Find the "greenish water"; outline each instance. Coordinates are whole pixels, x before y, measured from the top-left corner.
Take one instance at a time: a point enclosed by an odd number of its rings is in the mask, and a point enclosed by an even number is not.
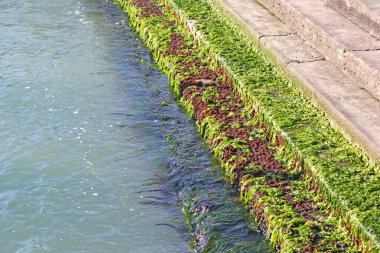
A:
[[[0,206],[0,252],[8,253],[41,252],[190,252],[189,243],[200,234],[213,234],[213,240],[205,236],[195,247],[200,251],[212,242],[216,253],[239,248],[239,252],[268,252],[268,244],[244,215],[243,207],[235,202],[234,190],[222,178],[194,129],[194,125],[173,102],[167,78],[154,67],[147,51],[129,28],[124,14],[110,1],[70,0],[63,1],[31,0],[19,1],[1,0],[0,5]],[[181,209],[185,207],[197,209],[201,204],[207,208],[187,225]],[[170,106],[160,106],[161,101],[167,102]],[[173,135],[173,140],[166,141],[168,135]]]

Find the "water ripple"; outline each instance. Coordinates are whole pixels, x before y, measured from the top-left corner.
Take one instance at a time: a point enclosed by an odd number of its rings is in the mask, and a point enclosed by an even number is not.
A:
[[[240,211],[229,195],[233,191],[222,179],[221,175],[210,171],[211,163],[194,131],[193,123],[175,106],[169,90],[168,80],[154,67],[147,52],[128,26],[125,15],[112,2],[75,0],[59,1],[20,1],[2,0],[0,6],[2,40],[0,42],[0,144],[0,234],[1,252],[100,252],[190,252],[188,244],[191,237],[179,204],[190,205],[201,212],[214,211],[220,216],[202,216],[207,226],[224,238],[229,236],[233,239],[219,245],[221,249],[250,240],[247,222],[238,215]],[[184,156],[168,152],[171,145],[164,138],[175,129],[181,131],[181,150],[185,151]],[[177,161],[181,169],[167,169],[166,164],[172,159]],[[201,200],[198,205],[192,204],[191,197],[193,193]],[[210,189],[216,192],[221,191],[224,199],[206,192]],[[163,101],[170,101],[171,106],[163,107],[159,105]],[[162,115],[169,115],[172,120],[161,121]],[[224,218],[223,211],[231,218]]]

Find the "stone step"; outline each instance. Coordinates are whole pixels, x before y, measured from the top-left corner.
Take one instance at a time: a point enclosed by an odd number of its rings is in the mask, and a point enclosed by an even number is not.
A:
[[[344,15],[349,19],[362,27],[378,38],[380,38],[380,1],[376,0],[325,0],[325,3]]]
[[[290,74],[301,82],[305,89],[313,94],[314,102],[325,110],[331,122],[341,130],[345,136],[362,149],[373,159],[380,162],[380,102],[370,93],[358,85],[358,81],[349,76],[327,59],[333,58],[325,56],[312,47],[293,30],[294,26],[289,26],[274,16],[255,0],[212,0],[223,7],[236,23],[254,38],[264,50],[269,51],[279,64],[285,65]],[[374,42],[374,49],[378,41],[359,28],[360,33]],[[353,53],[369,54],[367,58],[377,60],[371,57],[371,51],[354,51]],[[364,42],[359,45],[363,48],[373,45]],[[333,18],[330,26],[339,27],[340,23],[335,23]],[[315,34],[315,39],[321,39],[321,35]],[[338,50],[340,43],[336,43],[334,48]],[[348,20],[337,14],[346,22]],[[321,8],[332,9],[321,5]],[[308,0],[300,0],[307,2],[312,2]],[[300,14],[298,18],[304,18]],[[360,42],[359,37],[355,41]],[[309,32],[303,30],[304,34]],[[302,23],[297,24],[302,27]]]
[[[343,15],[319,0],[257,0],[264,6],[294,30],[298,35],[321,53],[325,58],[333,63],[345,72],[357,80],[357,84],[366,90],[379,100],[380,98],[380,40],[348,19]]]

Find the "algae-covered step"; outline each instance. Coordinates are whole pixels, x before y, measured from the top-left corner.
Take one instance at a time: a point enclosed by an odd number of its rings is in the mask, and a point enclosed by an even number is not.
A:
[[[380,231],[379,223],[380,205],[378,198],[380,176],[375,164],[359,150],[345,139],[341,133],[332,127],[324,114],[310,100],[297,83],[287,78],[278,66],[258,48],[211,1],[179,0],[156,1],[152,0],[118,0],[129,15],[131,23],[148,47],[161,70],[169,76],[173,92],[195,121],[200,134],[208,141],[210,148],[224,169],[227,176],[240,192],[242,200],[270,239],[273,247],[282,252],[354,252],[363,251],[378,252]]]

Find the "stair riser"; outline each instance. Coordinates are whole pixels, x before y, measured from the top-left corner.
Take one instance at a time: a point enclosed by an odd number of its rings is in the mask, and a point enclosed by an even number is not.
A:
[[[378,99],[380,100],[380,87],[376,87],[378,82],[380,81],[380,75],[377,70],[373,68],[360,59],[355,52],[351,52],[328,35],[328,34],[290,6],[283,2],[275,0],[257,0],[271,11],[275,15],[294,29],[297,34],[319,51],[328,60],[329,60],[335,64],[343,71],[354,78],[358,80],[358,84],[369,92]]]
[[[347,17],[349,19],[363,28],[378,38],[380,38],[380,17],[376,16],[376,14],[372,13],[367,7],[359,3],[353,2],[349,0],[325,0],[325,3]]]

